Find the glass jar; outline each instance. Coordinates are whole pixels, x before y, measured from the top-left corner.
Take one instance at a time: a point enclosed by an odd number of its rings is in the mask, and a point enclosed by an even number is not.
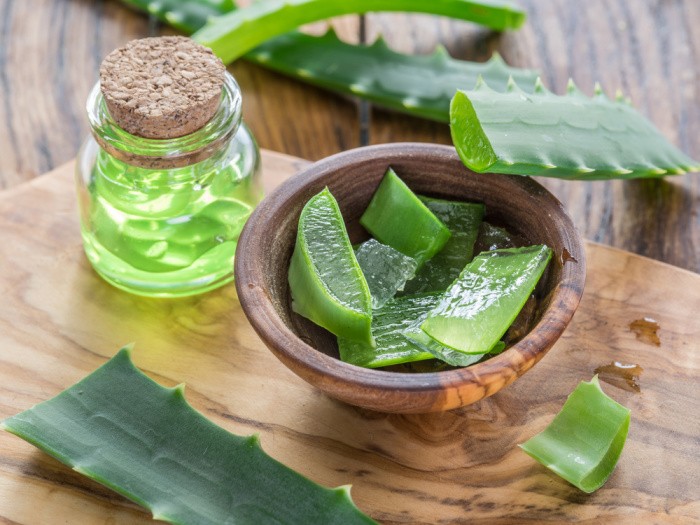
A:
[[[233,280],[233,261],[239,235],[248,217],[262,197],[259,150],[249,130],[241,121],[241,96],[239,87],[231,75],[226,73],[220,104],[214,116],[204,127],[188,135],[172,139],[147,139],[133,135],[120,128],[110,117],[98,81],[87,100],[87,110],[92,132],[81,148],[76,167],[76,175],[82,235],[86,254],[94,269],[106,280],[118,288],[141,295],[167,297],[183,296],[208,291]]]

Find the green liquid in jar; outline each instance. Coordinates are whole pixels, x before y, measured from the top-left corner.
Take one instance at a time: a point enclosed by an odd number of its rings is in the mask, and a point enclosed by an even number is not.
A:
[[[115,286],[133,293],[152,296],[182,296],[207,291],[233,280],[233,262],[238,238],[245,223],[262,196],[254,171],[258,166],[246,165],[240,152],[235,152],[231,162],[210,159],[182,168],[159,170],[141,168],[126,163],[99,149],[87,189],[88,206],[83,206],[82,232],[86,254],[100,275]]]

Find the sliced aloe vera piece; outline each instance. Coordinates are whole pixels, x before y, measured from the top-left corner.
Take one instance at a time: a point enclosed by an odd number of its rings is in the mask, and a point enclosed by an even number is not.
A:
[[[397,291],[402,290],[408,280],[414,277],[417,267],[416,261],[396,250],[373,239],[369,239],[360,245],[355,251],[356,258],[369,287],[373,309],[381,308],[389,300],[395,296]]]
[[[345,0],[341,2],[334,0],[267,0],[213,19],[192,37],[198,42],[210,48],[226,63],[233,61],[267,40],[287,32],[299,26],[337,16],[374,11],[418,12],[439,15],[476,22],[496,30],[514,29],[522,26],[526,16],[514,3],[502,0],[433,0],[429,2],[422,0]]]
[[[539,81],[533,94],[527,93],[512,82],[507,93],[498,93],[481,81],[473,91],[458,91],[453,98],[450,109],[450,122],[453,141],[464,164],[474,171],[590,180],[599,179],[654,177],[700,170],[700,164],[684,154],[668,142],[650,122],[633,109],[629,102],[621,99],[610,100],[597,85],[594,98],[587,97],[571,83],[566,96],[557,96],[546,90]]]
[[[367,46],[349,44],[340,40],[330,29],[324,36],[312,36],[295,32],[286,34],[267,41],[245,55],[246,59],[314,85],[345,94],[358,96],[386,108],[441,122],[449,122],[450,101],[457,89],[474,86],[480,75],[495,89],[505,90],[511,76],[524,85],[534,86],[538,71],[509,67],[497,53],[488,62],[478,63],[459,60],[450,57],[444,47],[440,46],[431,55],[411,55],[398,53],[390,49],[382,38]]]
[[[340,356],[343,361],[363,367],[374,368],[429,359],[434,359],[434,354],[404,337],[404,332],[418,330],[430,310],[435,307],[441,298],[441,294],[423,294],[411,296],[401,296],[388,301],[383,307],[375,310],[372,326],[372,333],[376,342],[376,348],[367,345],[338,337],[338,343]]]
[[[353,251],[338,204],[327,188],[310,199],[303,209],[300,216],[296,242],[290,265],[288,277],[292,298],[292,306],[295,311],[338,336],[373,345],[371,333],[371,297],[367,283]]]
[[[438,253],[424,264],[414,279],[408,282],[405,287],[405,293],[415,293],[435,291],[444,291],[459,275],[467,263],[472,260],[474,246],[484,214],[485,208],[483,204],[452,201],[419,196],[420,200],[447,226],[451,233],[450,239]]]
[[[451,235],[449,230],[408,187],[390,167],[360,220],[361,225],[381,242],[416,260],[419,268],[444,247]]]
[[[586,493],[592,493],[603,485],[612,473],[620,456],[626,440],[630,422],[630,410],[611,399],[602,391],[597,375],[589,382],[581,382],[568,398],[561,410],[547,428],[520,446],[529,455],[549,469]]]
[[[147,377],[131,363],[129,349],[122,349],[115,357],[81,381],[53,398],[2,422],[2,428],[24,439],[84,475],[103,484],[151,511],[154,518],[182,525],[220,525],[225,523],[336,524],[375,523],[357,509],[350,498],[349,487],[327,489],[316,484],[271,458],[261,450],[257,436],[236,436],[217,426],[191,407],[184,398],[184,385],[165,389]]]
[[[508,249],[482,253],[466,266],[458,278],[445,293],[441,301],[421,325],[422,330],[442,345],[467,354],[483,354],[489,352],[501,338],[517,316],[538,282],[551,257],[551,249],[546,246],[539,245],[522,248]]]

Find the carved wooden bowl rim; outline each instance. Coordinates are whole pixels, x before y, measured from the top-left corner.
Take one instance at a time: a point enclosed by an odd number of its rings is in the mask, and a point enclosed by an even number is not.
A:
[[[542,186],[529,177],[474,173],[464,167],[453,147],[416,143],[397,143],[353,149],[321,160],[286,181],[265,198],[250,217],[239,239],[235,262],[235,281],[241,306],[250,323],[269,349],[296,374],[333,397],[355,405],[386,412],[434,412],[461,407],[493,394],[522,375],[543,357],[564,331],[579,304],[585,281],[585,258],[582,239],[559,201]],[[348,224],[359,217],[348,218],[345,209],[350,201],[362,194],[366,204],[389,164],[411,185],[423,185],[422,191],[449,198],[454,185],[472,185],[484,194],[474,200],[492,201],[495,207],[506,201],[519,222],[530,224],[536,242],[545,239],[554,251],[547,283],[546,305],[538,322],[526,336],[500,355],[467,368],[429,373],[402,373],[362,368],[345,363],[315,348],[300,338],[294,328],[286,277],[300,211],[308,199],[326,186],[334,193]],[[456,193],[453,198],[470,198]]]

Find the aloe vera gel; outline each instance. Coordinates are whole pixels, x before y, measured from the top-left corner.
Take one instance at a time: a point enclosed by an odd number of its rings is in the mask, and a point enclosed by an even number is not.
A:
[[[164,37],[136,41],[113,53],[103,63],[100,80],[90,94],[87,107],[92,133],[82,147],[76,169],[82,235],[86,254],[97,273],[116,287],[141,295],[168,297],[189,295],[210,290],[233,280],[233,261],[239,235],[248,217],[262,197],[259,153],[254,139],[241,120],[241,93],[233,77],[221,66],[220,73],[214,57],[204,48],[183,37]],[[135,70],[139,59],[151,68]]]
[[[337,335],[340,358],[347,363],[369,368],[401,366],[400,371],[419,371],[427,368],[414,363],[433,360],[430,370],[469,366],[498,354],[515,340],[507,334],[510,328],[518,328],[517,333],[528,333],[533,318],[519,315],[528,302],[536,302],[533,293],[551,258],[551,249],[544,245],[520,246],[506,232],[483,221],[486,210],[483,204],[452,201],[417,195],[389,168],[359,221],[373,237],[352,249],[337,203],[327,188],[309,200],[300,215],[297,239],[288,274],[294,311]]]

